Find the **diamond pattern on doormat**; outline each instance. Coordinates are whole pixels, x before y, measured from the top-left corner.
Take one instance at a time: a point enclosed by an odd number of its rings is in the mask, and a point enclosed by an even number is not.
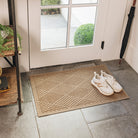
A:
[[[67,71],[54,72],[42,74],[33,75],[30,77],[31,83],[32,88],[36,106],[37,112],[39,117],[41,116],[53,114],[72,110],[79,109],[86,107],[98,105],[112,102],[129,98],[127,94],[126,94],[124,90],[120,93],[119,94],[115,93],[115,94],[109,97],[107,97],[98,92],[98,90],[94,88],[91,84],[91,80],[93,76],[94,71],[95,71],[100,74],[100,70],[102,70],[110,74],[111,74],[107,67],[103,65],[99,65],[99,66],[88,67],[84,67],[79,69],[74,69]]]

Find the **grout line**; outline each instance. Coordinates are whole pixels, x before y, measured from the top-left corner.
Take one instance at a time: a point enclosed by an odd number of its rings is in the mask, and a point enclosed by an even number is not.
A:
[[[39,138],[40,138],[40,134],[38,124],[36,117],[34,103],[33,105],[33,100],[32,103],[34,114],[35,121],[36,125]]]
[[[80,111],[86,124],[90,133],[92,138],[94,137],[92,133],[86,120],[82,111],[82,109],[80,109]]]
[[[131,118],[131,116],[128,112],[126,113],[121,115],[117,115],[113,117],[109,117],[105,119],[97,120],[98,121],[89,122],[88,125],[91,124],[100,122],[109,120],[114,119],[120,117],[126,116],[130,116]]]
[[[30,83],[30,80],[27,74],[27,78],[26,78],[28,82],[29,91],[31,95],[31,101],[29,103],[31,103],[33,108],[34,118],[35,119],[36,128],[37,128],[38,136],[39,136],[39,138],[40,138],[40,132],[39,132],[39,127],[38,127],[37,119],[36,119],[36,110],[35,110],[35,104],[34,104],[33,95],[32,95],[32,88],[31,88],[31,83]],[[24,79],[24,78],[23,78]],[[28,103],[28,102],[27,103]]]
[[[34,116],[36,125],[39,138],[41,138],[40,135],[38,124],[37,120],[36,116],[37,118],[36,112],[37,114],[36,109],[36,108],[34,100],[31,86],[30,79],[28,77],[28,84],[30,89],[29,90],[31,94],[31,97],[32,101],[31,101],[33,108]]]
[[[90,124],[99,123],[97,122],[107,121],[113,119],[115,119],[121,117],[130,117],[130,118],[133,122],[132,121],[133,125],[134,125],[138,126],[138,125],[135,120],[130,113],[126,113],[128,114],[119,115],[114,117],[110,117],[110,118],[96,121],[89,123],[88,122],[88,126]]]
[[[32,103],[34,108],[35,115],[35,117],[37,113],[36,108],[35,102],[32,89],[30,79],[29,81],[30,85],[29,83],[30,87],[30,91],[32,99]]]

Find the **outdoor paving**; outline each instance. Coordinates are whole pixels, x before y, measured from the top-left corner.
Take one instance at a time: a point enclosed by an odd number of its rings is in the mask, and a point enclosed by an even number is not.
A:
[[[57,48],[64,48],[66,47],[67,31],[67,23],[64,18],[61,14],[57,14],[55,15],[42,15],[41,18],[41,50]],[[71,27],[70,32],[70,46],[74,46],[74,35],[77,28],[75,27]]]
[[[138,138],[138,99],[137,101],[138,95],[138,74],[123,60],[121,66],[118,65],[118,60],[113,61],[104,62],[98,61],[94,61],[83,63],[50,67],[43,68],[41,69],[33,70],[29,73],[21,73],[22,80],[23,92],[24,99],[23,108],[23,115],[19,117],[17,116],[18,106],[16,105],[8,106],[4,107],[0,107],[0,138],[60,138]],[[124,88],[127,94],[129,95],[130,99],[116,102],[87,108],[57,114],[38,118],[37,115],[36,110],[29,79],[29,74],[43,73],[45,72],[58,71],[65,70],[73,68],[79,68],[83,66],[92,66],[97,65],[102,63],[107,65],[110,71],[114,74],[115,78],[119,81]]]

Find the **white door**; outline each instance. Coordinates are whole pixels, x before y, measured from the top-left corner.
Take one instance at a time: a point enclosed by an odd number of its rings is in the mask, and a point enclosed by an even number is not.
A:
[[[109,0],[53,0],[55,1],[49,0],[29,0],[29,17],[30,51],[30,68],[37,68],[39,67],[55,65],[71,63],[85,61],[97,59],[101,59],[103,55],[101,47],[101,41],[104,40],[105,34],[105,27],[107,23],[107,19],[109,4]]]

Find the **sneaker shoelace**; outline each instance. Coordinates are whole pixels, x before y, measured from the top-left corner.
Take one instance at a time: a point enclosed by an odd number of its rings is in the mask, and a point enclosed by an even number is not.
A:
[[[108,78],[110,83],[113,85],[114,85],[116,80],[115,81],[114,77],[106,77]]]
[[[106,87],[107,88],[108,87],[107,83],[103,80],[100,80],[95,82],[98,87]]]

